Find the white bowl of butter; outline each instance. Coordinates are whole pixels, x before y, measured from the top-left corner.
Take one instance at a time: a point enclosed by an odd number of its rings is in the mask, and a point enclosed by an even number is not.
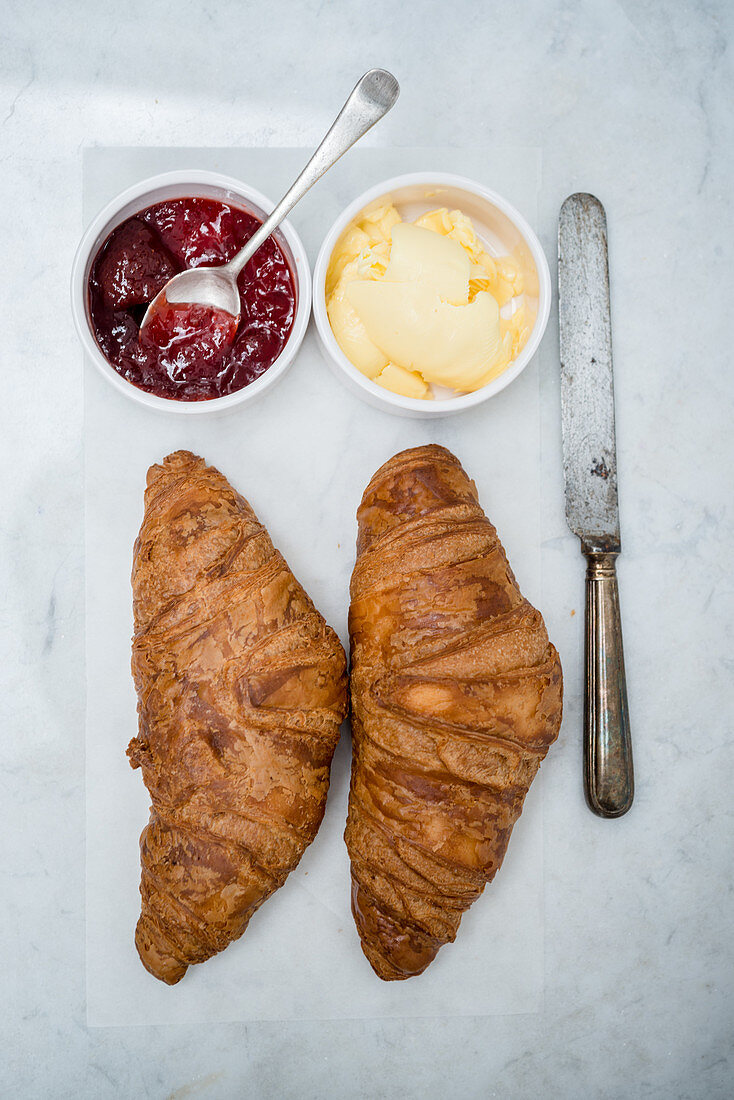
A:
[[[499,393],[523,371],[540,345],[550,311],[551,285],[547,261],[537,237],[523,217],[502,197],[472,180],[451,174],[419,174],[398,176],[368,190],[347,207],[326,235],[316,262],[313,285],[313,306],[318,336],[328,364],[349,387],[371,405],[409,417],[438,417],[472,407]]]

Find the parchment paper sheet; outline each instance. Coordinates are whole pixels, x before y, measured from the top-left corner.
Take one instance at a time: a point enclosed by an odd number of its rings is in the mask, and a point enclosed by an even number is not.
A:
[[[146,468],[176,448],[189,448],[219,467],[250,502],[318,607],[346,643],[348,590],[356,533],[355,510],[370,476],[386,458],[405,447],[435,440],[455,451],[478,486],[482,503],[498,529],[522,589],[533,602],[540,598],[539,471],[539,410],[537,364],[531,364],[519,380],[480,409],[442,420],[418,422],[375,411],[347,392],[326,367],[310,330],[290,374],[258,403],[220,419],[189,420],[148,412],[117,393],[85,364],[87,680],[86,775],[87,803],[87,1019],[92,1026],[317,1018],[482,1015],[539,1011],[543,987],[542,795],[536,779],[496,881],[464,917],[456,944],[445,946],[424,976],[401,983],[381,983],[363,957],[350,912],[348,857],[342,838],[346,812],[350,751],[347,727],[336,753],[325,819],[317,838],[283,888],[259,910],[243,938],[169,988],[152,978],[139,963],[132,938],[139,911],[139,835],[148,818],[149,801],[139,773],[131,771],[124,750],[136,731],[136,701],[130,676],[131,596],[129,579],[133,544],[141,520]],[[469,175],[505,195],[535,224],[541,155],[535,149],[360,149],[352,150],[291,215],[313,261],[325,232],[342,208],[366,187],[401,172],[435,169]],[[307,161],[307,149],[140,149],[92,148],[84,156],[84,224],[118,191],[145,176],[176,168],[211,168],[247,181],[276,200]]]

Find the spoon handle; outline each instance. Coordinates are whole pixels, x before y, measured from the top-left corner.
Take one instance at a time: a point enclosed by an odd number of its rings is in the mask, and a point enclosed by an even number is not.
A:
[[[361,77],[328,132],[304,169],[264,223],[243,248],[226,266],[236,277],[259,247],[272,233],[302,197],[336,162],[353,145],[390,110],[398,98],[399,86],[394,76],[385,70],[373,68]]]

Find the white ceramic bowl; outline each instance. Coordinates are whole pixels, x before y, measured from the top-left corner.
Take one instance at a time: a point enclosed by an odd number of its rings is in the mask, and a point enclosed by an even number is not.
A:
[[[279,381],[290,367],[302,342],[309,320],[311,300],[311,277],[307,254],[297,233],[286,220],[275,233],[294,274],[296,295],[296,310],[292,329],[282,352],[267,371],[249,385],[234,393],[209,400],[187,401],[163,398],[146,392],[126,380],[110,365],[96,342],[89,316],[88,283],[90,270],[98,250],[113,230],[127,218],[153,204],[173,198],[206,197],[234,204],[251,212],[263,221],[275,205],[258,191],[232,178],[213,172],[198,170],[170,172],[146,179],[126,189],[101,210],[85,231],[74,259],[71,282],[71,303],[75,325],[84,350],[100,373],[118,390],[146,407],[172,413],[190,415],[218,413],[255,400]]]
[[[448,173],[418,173],[398,176],[373,187],[354,200],[333,224],[322,244],[314,270],[313,289],[313,307],[319,340],[327,362],[335,373],[348,387],[369,404],[396,414],[418,418],[431,418],[459,412],[488,400],[512,382],[530,362],[540,343],[548,320],[551,298],[551,282],[547,261],[536,235],[520,213],[500,195],[469,179]],[[331,255],[340,237],[355,217],[373,201],[389,195],[403,218],[411,220],[432,209],[443,206],[460,210],[471,218],[478,235],[491,255],[499,257],[512,253],[521,263],[525,272],[527,304],[536,312],[536,320],[525,347],[501,375],[477,391],[443,399],[421,400],[392,393],[368,378],[351,363],[337,343],[328,320],[325,296],[325,281]]]

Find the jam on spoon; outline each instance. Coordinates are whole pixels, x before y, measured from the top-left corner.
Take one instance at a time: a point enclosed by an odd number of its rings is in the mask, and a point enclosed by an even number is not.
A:
[[[172,378],[191,379],[198,375],[203,376],[212,370],[218,370],[226,353],[233,343],[239,321],[228,312],[198,304],[168,303],[164,288],[156,310],[147,324],[140,330],[139,339],[143,348],[155,349],[170,364],[169,373]]]

